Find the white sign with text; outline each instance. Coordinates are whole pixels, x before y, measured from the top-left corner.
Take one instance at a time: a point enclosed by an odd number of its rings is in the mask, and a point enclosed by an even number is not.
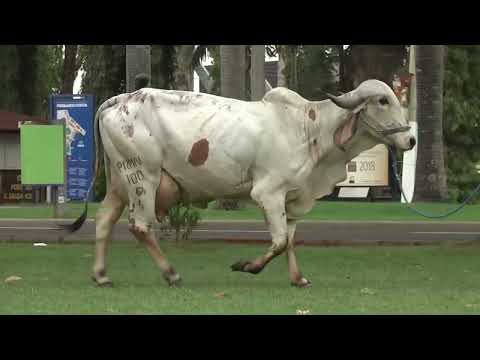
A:
[[[347,179],[343,182],[336,185],[342,187],[389,186],[389,174],[388,149],[385,145],[381,144],[373,148],[362,153],[346,165],[347,169]]]

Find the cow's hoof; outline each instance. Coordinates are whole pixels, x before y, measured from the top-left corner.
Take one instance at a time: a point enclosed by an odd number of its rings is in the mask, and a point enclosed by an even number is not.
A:
[[[247,261],[239,261],[230,266],[232,271],[246,272],[249,270],[247,270],[250,264],[251,266],[251,262]]]
[[[298,288],[308,288],[312,287],[312,283],[308,280],[305,278],[300,278],[302,279],[298,282],[292,282],[291,285]]]
[[[164,275],[164,277],[170,287],[181,287],[182,285],[182,279],[179,274],[175,273],[174,274],[168,275]]]
[[[168,282],[169,286],[175,288],[179,288],[183,286],[183,280],[181,278],[177,278],[179,279],[171,281]]]
[[[260,273],[263,269],[263,266],[253,263],[249,261],[240,261],[230,266],[233,272],[234,271],[247,272],[252,274],[256,274]]]
[[[108,288],[112,288],[114,285],[112,281],[111,281],[107,278],[105,278],[98,280],[93,276],[92,277],[92,281],[99,287]]]

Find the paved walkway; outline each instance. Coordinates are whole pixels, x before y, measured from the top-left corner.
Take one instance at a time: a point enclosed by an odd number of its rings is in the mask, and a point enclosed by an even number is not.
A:
[[[348,222],[337,221],[333,222],[301,222],[297,228],[296,240],[298,244],[319,245],[358,245],[377,244],[414,245],[433,244],[450,242],[457,243],[480,242],[480,223],[424,222]],[[37,220],[12,219],[8,220],[0,220],[0,241],[55,242],[61,241],[68,242],[93,242],[95,237],[95,224],[93,220],[88,220],[78,232],[66,237],[62,232],[55,230],[56,221],[48,220]],[[249,243],[270,241],[270,236],[266,226],[263,222],[242,221],[204,221],[193,233],[193,241],[204,241],[244,242]],[[129,233],[127,222],[121,221],[115,227],[113,237],[115,241],[134,241],[133,236]],[[163,233],[156,231],[160,236]]]

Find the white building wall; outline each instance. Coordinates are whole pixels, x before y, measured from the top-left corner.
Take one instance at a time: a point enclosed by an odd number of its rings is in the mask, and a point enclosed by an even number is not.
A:
[[[0,170],[16,170],[20,169],[20,137],[19,133],[0,133]]]

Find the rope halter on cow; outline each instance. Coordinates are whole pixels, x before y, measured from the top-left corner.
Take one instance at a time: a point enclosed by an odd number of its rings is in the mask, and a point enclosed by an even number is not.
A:
[[[368,122],[365,118],[366,117],[360,117],[361,121],[366,125],[377,133],[382,137],[384,137],[397,133],[406,132],[410,131],[411,127],[412,126],[402,126],[390,129],[379,129],[374,126]]]

